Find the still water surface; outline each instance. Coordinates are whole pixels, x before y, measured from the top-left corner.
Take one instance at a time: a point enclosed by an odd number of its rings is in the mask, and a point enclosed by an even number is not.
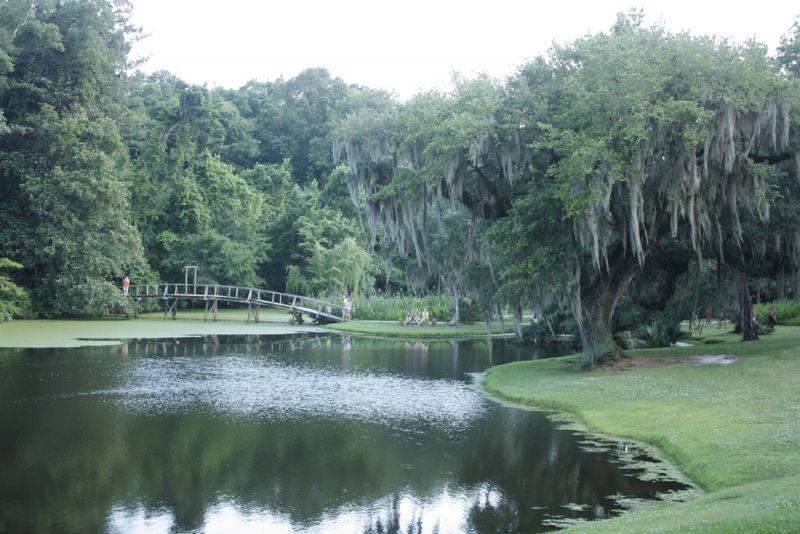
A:
[[[279,337],[213,337],[129,342],[121,346],[68,349],[0,350],[0,532],[536,532],[619,513],[626,502],[673,494],[687,487],[676,480],[652,481],[652,471],[637,468],[654,462],[629,446],[594,441],[573,431],[558,428],[542,414],[503,407],[486,399],[474,384],[474,374],[500,363],[549,355],[529,348],[521,349],[502,341],[419,342],[308,335]]]

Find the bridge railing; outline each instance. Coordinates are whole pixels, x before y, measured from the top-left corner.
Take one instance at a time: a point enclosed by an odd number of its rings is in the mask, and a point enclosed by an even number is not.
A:
[[[299,310],[308,313],[317,313],[339,318],[343,318],[343,305],[332,303],[309,297],[255,288],[213,284],[171,283],[162,283],[158,284],[143,284],[131,286],[130,295],[139,298],[159,298],[163,299],[180,298],[193,298],[205,300],[222,300],[230,302],[251,303]]]

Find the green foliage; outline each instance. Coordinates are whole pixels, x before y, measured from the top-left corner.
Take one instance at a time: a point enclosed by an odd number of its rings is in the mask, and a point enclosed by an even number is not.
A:
[[[508,324],[504,326],[496,321],[488,326],[482,322],[455,325],[439,322],[426,326],[402,326],[399,321],[362,321],[356,320],[326,325],[325,328],[333,331],[350,334],[358,334],[370,336],[411,339],[463,339],[473,337],[479,337],[485,339],[488,333],[496,334],[511,333],[513,327]]]
[[[351,218],[346,217],[340,210],[322,204],[316,182],[302,188],[296,185],[287,192],[284,209],[274,221],[269,230],[274,237],[273,245],[274,267],[282,267],[285,278],[278,278],[273,270],[268,280],[271,286],[281,288],[284,284],[288,291],[312,295],[369,292],[373,288],[378,268],[373,256],[358,240],[358,224]]]
[[[69,313],[75,307],[91,310],[83,305],[89,290],[65,297],[67,290],[96,285],[121,275],[128,266],[142,263],[142,249],[138,233],[132,223],[126,179],[129,171],[126,151],[115,120],[121,108],[118,91],[128,49],[125,36],[130,29],[125,23],[125,10],[115,11],[110,3],[84,0],[60,3],[12,1],[0,6],[0,40],[4,53],[0,60],[0,109],[5,122],[0,130],[0,216],[4,223],[0,235],[0,256],[13,256],[26,266],[21,280],[31,288],[35,309],[49,313]],[[73,303],[58,302],[65,298]]]
[[[800,75],[800,19],[796,19],[791,28],[789,33],[781,38],[781,42],[778,48],[778,60],[785,71],[796,76]]]
[[[220,96],[233,104],[242,118],[249,123],[256,152],[253,158],[257,163],[278,165],[287,160],[291,162],[294,176],[300,185],[306,185],[315,180],[319,183],[324,183],[334,166],[330,156],[332,116],[350,90],[345,82],[337,78],[332,78],[325,69],[305,69],[295,77],[289,80],[279,79],[272,82],[250,82],[237,91],[220,92]]]
[[[533,321],[523,327],[522,332],[522,341],[527,344],[547,342],[545,343],[560,343],[571,346],[576,349],[580,348],[580,339],[578,329],[574,319],[571,314],[564,310],[559,310],[555,307],[547,310],[547,315],[538,317],[536,322]]]
[[[306,278],[301,271],[300,267],[296,265],[287,265],[286,282],[286,291],[293,294],[306,295],[310,293],[309,289],[310,286]]]
[[[770,309],[775,308],[778,324],[796,324],[800,323],[800,300],[794,299],[788,299],[786,300],[775,301],[756,304],[754,307],[758,321],[764,323],[768,323],[768,313]]]
[[[408,312],[417,309],[428,309],[430,318],[442,322],[449,320],[453,316],[454,310],[452,298],[444,296],[436,296],[432,295],[416,297],[412,296],[390,296],[372,295],[372,296],[356,298],[353,303],[353,318],[357,320],[372,320],[395,321],[404,320]],[[477,307],[472,301],[463,300],[460,304],[463,322],[472,322],[479,319]]]
[[[483,76],[468,80],[456,77],[451,93],[429,92],[400,103],[386,92],[348,85],[323,69],[307,69],[292,79],[250,83],[236,90],[195,87],[166,72],[127,75],[129,42],[138,36],[129,23],[129,3],[89,0],[63,2],[11,0],[0,7],[0,252],[25,264],[18,281],[31,289],[35,308],[51,313],[64,288],[99,284],[132,273],[139,280],[180,280],[184,264],[199,264],[201,278],[316,294],[371,293],[377,285],[388,291],[446,292],[452,299],[455,319],[529,307],[574,311],[574,323],[589,345],[588,332],[641,326],[666,308],[685,276],[686,256],[717,256],[752,271],[757,258],[767,258],[757,277],[800,269],[798,187],[786,132],[796,135],[796,73],[797,23],[782,41],[775,59],[759,43],[736,43],[643,27],[641,13],[622,14],[611,30],[556,46],[502,83]],[[635,298],[621,301],[616,319],[611,312],[641,268]],[[666,239],[681,246],[659,248]]]
[[[1,271],[11,269],[21,269],[22,265],[5,258],[0,258],[0,322],[2,322],[25,316],[30,311],[30,299],[27,291],[23,288],[18,286],[11,280],[10,276]]]
[[[125,266],[139,261],[142,251],[138,233],[130,221],[128,194],[124,181],[125,157],[115,125],[109,120],[93,120],[82,112],[58,116],[46,105],[41,113],[29,117],[29,123],[34,129],[26,136],[28,143],[10,157],[28,155],[24,162],[16,160],[15,167],[20,179],[17,202],[29,210],[26,227],[20,227],[20,242],[25,248],[20,254],[23,263],[38,274],[34,291],[36,307],[53,310],[62,289],[89,281],[108,280],[122,275]]]
[[[213,230],[209,230],[195,234],[188,234],[178,237],[171,244],[162,264],[163,272],[168,273],[170,281],[183,280],[184,266],[195,264],[198,268],[198,281],[205,283],[260,287],[262,283],[256,268],[259,260],[258,250],[248,247],[246,243],[236,241]]]
[[[77,317],[98,317],[122,314],[128,316],[133,314],[133,302],[122,294],[118,286],[110,282],[104,281],[90,281],[68,286],[59,296],[53,307],[53,313],[60,316]]]
[[[328,288],[336,288],[348,293],[359,294],[361,289],[371,289],[374,284],[375,267],[372,256],[358,244],[354,238],[346,237],[324,254],[323,263],[329,282],[324,285]]]
[[[680,338],[681,334],[680,326],[681,322],[680,317],[671,317],[666,314],[662,314],[650,320],[649,324],[643,329],[643,337],[646,342],[648,347],[667,347],[671,345]]]

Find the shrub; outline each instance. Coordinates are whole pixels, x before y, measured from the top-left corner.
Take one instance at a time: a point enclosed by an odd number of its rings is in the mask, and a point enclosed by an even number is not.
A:
[[[522,332],[522,342],[527,344],[547,341],[551,342],[556,341],[563,343],[565,342],[564,336],[570,338],[569,344],[575,348],[580,348],[581,344],[579,332],[577,325],[572,315],[564,311],[552,311],[547,317],[541,317],[538,322],[532,322],[523,327]],[[557,336],[555,340],[553,338],[553,333]],[[549,327],[552,326],[552,333]],[[550,323],[548,327],[548,319]]]
[[[133,304],[131,300],[123,295],[119,288],[110,282],[90,280],[67,289],[61,299],[57,300],[56,314],[75,317],[99,317],[114,314],[132,315],[133,311]]]
[[[0,322],[9,320],[26,315],[30,310],[30,299],[27,291],[23,288],[17,285],[6,275],[0,273]],[[6,258],[0,258],[0,269],[19,269],[23,266]]]
[[[430,295],[425,297],[372,295],[368,297],[358,297],[353,300],[353,320],[376,320],[395,321],[404,320],[408,312],[417,308],[421,309],[428,308],[431,320],[445,321],[451,318],[453,314],[453,302],[450,297]],[[479,318],[478,307],[471,301],[465,299],[460,302],[461,322],[473,322]],[[333,302],[340,300],[338,297],[329,297],[321,299]]]
[[[762,303],[755,305],[756,315],[759,321],[767,322],[767,315],[770,308],[775,308],[776,313],[779,324],[800,324],[796,321],[800,321],[800,300],[790,299]]]
[[[647,343],[649,347],[668,347],[680,338],[680,320],[674,317],[663,314],[663,315],[653,318],[643,331],[642,336]]]

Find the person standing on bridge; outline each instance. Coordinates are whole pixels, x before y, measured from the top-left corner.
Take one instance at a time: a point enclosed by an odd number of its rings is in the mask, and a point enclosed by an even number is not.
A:
[[[124,295],[127,296],[129,293],[130,280],[128,276],[127,275],[123,278],[122,282],[122,286]]]
[[[345,294],[343,301],[343,320],[351,320],[352,303],[348,294]]]

